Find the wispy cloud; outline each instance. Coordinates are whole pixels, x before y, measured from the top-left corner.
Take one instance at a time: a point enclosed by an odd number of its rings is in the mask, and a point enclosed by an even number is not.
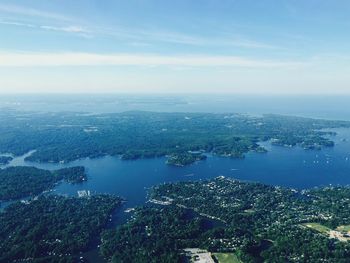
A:
[[[51,31],[63,32],[76,34],[80,36],[89,38],[92,37],[91,31],[81,26],[70,25],[62,26],[37,25],[32,23],[26,23],[14,21],[4,21],[0,20],[0,25],[5,25],[23,27],[31,29],[35,29]]]
[[[155,43],[159,42],[179,44],[195,46],[209,46],[213,47],[218,46],[236,47],[256,49],[282,49],[284,48],[273,45],[257,41],[251,40],[247,38],[227,36],[218,34],[218,35],[211,37],[205,37],[197,35],[192,35],[181,33],[161,30],[155,29],[132,29],[122,28],[117,28],[110,29],[100,28],[95,28],[94,31],[97,34],[104,35],[108,35],[114,37],[123,39],[127,39],[145,42],[151,42]]]
[[[12,26],[26,27],[32,29],[34,28],[43,30],[60,32],[73,33],[81,36],[90,38],[93,36],[99,36],[101,37],[110,36],[125,42],[129,42],[130,46],[149,46],[156,43],[163,42],[163,43],[178,44],[194,46],[211,47],[218,47],[222,46],[229,47],[236,47],[252,49],[281,49],[283,48],[272,45],[238,37],[220,37],[212,38],[182,34],[175,32],[168,32],[153,30],[139,30],[122,28],[110,30],[108,30],[98,27],[86,27],[75,25],[64,25],[60,26],[44,25],[37,25],[33,23],[25,23],[18,21],[0,21],[0,24]]]
[[[75,19],[58,13],[56,13],[15,5],[10,5],[0,4],[0,14],[10,14],[11,19],[3,20],[5,19],[0,20],[1,25],[15,26],[22,27],[30,29],[36,29],[50,31],[63,32],[76,34],[83,37],[92,37],[91,31],[84,27],[76,24]],[[26,18],[29,18],[30,23],[25,22],[29,20]]]
[[[176,43],[192,45],[197,46],[231,46],[247,48],[277,49],[281,48],[279,47],[261,42],[257,41],[251,40],[247,38],[236,36],[227,36],[226,34],[222,35],[219,32],[216,36],[206,37],[200,36],[193,34],[191,35],[173,32],[168,32],[153,30],[146,30],[139,32],[136,33],[144,38],[156,39],[160,41],[167,42],[172,42]]]
[[[90,33],[90,31],[80,26],[69,26],[61,27],[49,26],[41,25],[43,26],[38,26],[42,29],[56,31],[60,31],[72,33]]]
[[[45,18],[58,20],[67,21],[71,20],[70,18],[64,15],[46,11],[36,9],[17,5],[0,4],[0,11],[3,12],[16,15],[27,16]]]
[[[4,21],[0,20],[0,24],[5,25],[15,26],[26,27],[31,28],[35,28],[38,26],[29,23],[25,23],[13,21]]]
[[[89,22],[83,23],[86,26],[81,26],[77,18],[69,17],[62,14],[16,5],[0,4],[0,13],[10,14],[11,19],[4,20],[0,20],[0,24],[12,26],[17,26],[29,28],[34,28],[42,30],[60,32],[73,33],[83,37],[90,37],[94,36],[101,37],[112,37],[122,41],[131,45],[135,43],[142,43],[145,45],[164,43],[186,45],[192,46],[211,47],[234,47],[250,49],[283,49],[281,47],[251,39],[248,37],[235,36],[218,33],[212,36],[204,36],[193,34],[188,34],[180,32],[169,31],[165,29],[157,28],[132,28],[117,26],[110,28],[93,24],[88,26]],[[26,18],[30,18],[30,23],[27,22]]]
[[[172,56],[145,54],[108,54],[86,53],[51,53],[11,52],[2,52],[0,55],[0,67],[22,67],[51,66],[149,66],[170,66],[193,67],[232,67],[255,68],[274,68],[299,67],[306,64],[304,62],[282,61],[263,60],[251,59],[243,57],[233,56],[188,55]]]

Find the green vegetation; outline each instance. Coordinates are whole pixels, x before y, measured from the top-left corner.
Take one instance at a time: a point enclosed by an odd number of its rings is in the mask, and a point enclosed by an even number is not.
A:
[[[303,223],[305,224],[301,224],[304,226],[315,230],[323,234],[328,235],[329,235],[329,233],[331,229],[329,229],[329,228],[318,223]]]
[[[299,145],[307,149],[315,149],[332,146],[333,142],[324,136],[330,134],[319,130],[323,128],[342,127],[350,127],[350,122],[322,120],[294,117],[267,115],[260,117],[253,117],[236,114],[177,113],[129,112],[121,113],[92,115],[72,113],[27,113],[3,110],[0,114],[0,152],[9,152],[17,155],[21,155],[35,149],[34,153],[26,158],[30,161],[49,162],[67,162],[86,157],[92,158],[107,155],[117,156],[121,155],[122,159],[131,159],[148,158],[168,155],[173,156],[179,156],[179,159],[188,159],[188,151],[201,151],[234,158],[243,158],[246,152],[251,151],[266,152],[257,142],[271,139],[277,145]],[[185,164],[193,161],[184,161]]]
[[[242,263],[237,257],[234,253],[215,253],[213,254],[218,263]]]
[[[116,197],[105,195],[98,195],[86,198],[69,198],[51,195],[46,197],[42,196],[35,200],[25,203],[18,202],[11,205],[5,209],[5,212],[0,213],[0,262],[78,262],[80,252],[85,251],[94,237],[98,236],[103,227],[105,226],[111,214],[120,203],[120,199]]]
[[[340,225],[342,226],[338,226],[336,229],[336,230],[344,232],[349,232],[350,230],[350,225]]]
[[[52,172],[54,176],[55,176],[68,182],[69,183],[75,184],[77,183],[81,183],[87,180],[87,177],[85,172],[85,168],[82,166],[74,166],[76,167],[72,167],[60,169]]]
[[[183,257],[183,252],[185,248],[197,247],[215,253],[234,253],[240,261],[245,262],[347,262],[350,257],[350,244],[346,241],[350,238],[339,233],[328,234],[331,229],[335,229],[339,226],[350,225],[350,188],[344,187],[330,187],[299,191],[292,189],[264,185],[257,183],[248,183],[219,177],[208,181],[171,183],[154,187],[149,196],[151,200],[166,201],[155,206],[140,208],[129,222],[115,230],[111,230],[105,233],[102,245],[102,254],[114,262],[126,262],[134,256],[137,262],[175,262]],[[126,257],[125,261],[119,259]],[[145,258],[155,259],[149,261]]]
[[[178,166],[185,166],[193,163],[197,161],[204,160],[207,158],[206,155],[204,155],[200,153],[182,153],[178,154],[174,154],[169,157],[166,163],[169,165]]]
[[[206,238],[205,233],[208,228],[204,219],[194,214],[187,210],[174,206],[161,208],[153,207],[136,209],[134,218],[126,224],[121,226],[116,230],[107,230],[102,235],[101,254],[113,262],[182,262],[184,257],[183,253],[178,253],[178,248],[190,247],[194,247],[200,244],[201,240]]]
[[[5,165],[9,163],[13,158],[9,156],[0,156],[0,165]]]
[[[84,167],[76,167],[66,168],[54,171],[43,170],[33,167],[21,167],[9,167],[5,169],[0,169],[0,200],[5,200],[16,199],[29,196],[33,196],[41,193],[46,190],[53,188],[59,181],[64,180],[70,183],[78,183],[87,180]]]

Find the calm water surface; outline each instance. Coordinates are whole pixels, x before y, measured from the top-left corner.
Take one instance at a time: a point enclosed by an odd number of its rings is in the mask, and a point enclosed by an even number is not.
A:
[[[251,152],[247,154],[245,159],[232,159],[209,155],[207,160],[185,167],[173,167],[165,164],[166,158],[145,159],[132,161],[121,160],[117,157],[107,156],[102,158],[92,159],[86,158],[66,164],[40,163],[33,163],[24,161],[25,156],[16,158],[9,165],[24,165],[47,169],[56,169],[79,165],[86,167],[88,176],[88,182],[81,184],[72,185],[67,183],[62,183],[55,188],[54,193],[76,196],[78,190],[89,190],[93,193],[106,193],[115,194],[123,197],[128,200],[124,208],[142,205],[146,200],[147,189],[152,186],[166,182],[172,182],[213,178],[222,175],[248,181],[255,181],[273,185],[278,185],[295,188],[302,189],[318,186],[335,185],[350,185],[350,129],[336,129],[338,135],[331,138],[336,142],[334,148],[326,148],[320,151],[304,150],[299,147],[290,148],[286,147],[274,146],[267,142],[262,143],[268,150],[267,154]],[[119,215],[117,222],[125,220],[126,215]]]

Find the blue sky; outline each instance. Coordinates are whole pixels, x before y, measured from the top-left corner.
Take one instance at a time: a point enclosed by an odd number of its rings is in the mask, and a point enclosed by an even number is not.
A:
[[[97,1],[30,1],[0,1],[0,93],[23,92],[106,92],[141,93],[274,93],[278,94],[301,93],[321,94],[350,93],[350,1],[300,0],[257,1],[245,0],[179,0],[175,1],[159,0]]]

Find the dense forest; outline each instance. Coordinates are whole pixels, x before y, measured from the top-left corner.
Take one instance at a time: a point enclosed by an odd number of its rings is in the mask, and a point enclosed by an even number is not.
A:
[[[293,189],[269,186],[257,183],[247,183],[220,177],[209,181],[171,183],[155,187],[150,193],[150,201],[160,201],[164,205],[146,206],[137,210],[130,221],[116,230],[104,231],[101,251],[104,256],[114,262],[125,262],[133,256],[140,262],[180,262],[184,256],[183,248],[198,247],[213,252],[233,253],[244,262],[347,262],[350,257],[350,248],[348,231],[350,223],[350,187],[318,188],[300,192]]]
[[[350,122],[322,120],[297,117],[291,117],[272,115],[257,117],[238,114],[181,113],[128,112],[120,113],[95,115],[79,113],[42,113],[9,111],[4,110],[0,114],[0,152],[8,152],[17,155],[21,155],[32,150],[37,150],[26,160],[44,162],[67,162],[81,158],[108,155],[120,155],[124,159],[133,159],[154,157],[167,155],[172,156],[183,156],[192,151],[211,152],[218,155],[236,158],[242,158],[247,151],[255,151],[264,152],[263,148],[257,142],[271,139],[275,144],[289,146],[299,145],[306,149],[318,149],[322,147],[332,146],[333,142],[325,135],[330,134],[319,129],[325,128],[340,127],[350,127]]]
[[[182,257],[177,251],[182,239],[196,239],[204,229],[202,228],[200,220],[189,217],[184,210],[176,207],[165,208],[161,209],[156,208],[138,209],[136,212],[136,216],[135,220],[131,220],[128,224],[123,225],[116,230],[107,230],[103,232],[102,237],[103,242],[101,248],[102,255],[114,262],[123,262],[127,263],[132,262],[181,262]]]
[[[25,167],[17,166],[15,167],[9,167],[5,169],[0,169],[0,200],[5,200],[16,199],[29,196],[33,196],[41,193],[46,190],[53,188],[56,184],[62,180],[64,180],[70,183],[78,183],[88,180],[85,172],[85,168],[80,166],[51,171],[40,169],[33,167]]]
[[[0,262],[78,262],[82,252],[88,249],[90,243],[93,238],[97,237],[102,229],[106,224],[112,212],[120,205],[121,201],[118,197],[107,195],[98,195],[85,198],[70,198],[59,196],[51,195],[46,197],[42,196],[37,199],[24,203],[18,202],[13,204],[6,208],[4,212],[0,213]]]

